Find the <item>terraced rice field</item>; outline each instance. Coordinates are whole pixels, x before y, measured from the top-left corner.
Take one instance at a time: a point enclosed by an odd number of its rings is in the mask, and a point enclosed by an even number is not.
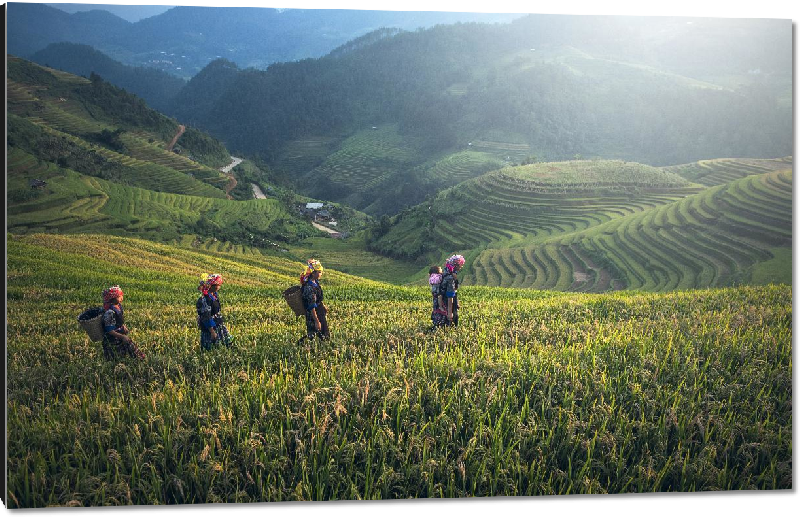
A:
[[[123,180],[129,184],[159,191],[223,198],[225,194],[221,189],[227,180],[219,172],[164,150],[135,134],[122,133],[121,139],[126,147],[125,152],[119,152],[87,142],[80,135],[110,131],[117,129],[92,119],[82,108],[77,107],[68,100],[51,99],[44,101],[34,96],[25,85],[9,81],[8,90],[9,112],[25,118],[51,134],[68,140],[86,151],[101,154],[107,161],[127,167],[129,172]]]
[[[335,142],[335,139],[331,137],[309,137],[307,138],[295,140],[284,145],[280,156],[278,157],[273,165],[277,169],[295,175],[301,175],[310,171],[322,163],[331,152]]]
[[[426,175],[438,184],[447,186],[456,184],[473,178],[492,170],[498,169],[502,167],[502,162],[493,155],[488,153],[479,152],[478,151],[463,151],[451,154],[435,162],[433,165],[426,169]]]
[[[311,172],[312,177],[325,177],[335,184],[345,186],[352,192],[365,192],[387,181],[400,172],[411,168],[418,159],[414,143],[403,138],[394,126],[380,126],[382,127],[362,131],[345,140],[340,146],[339,150],[327,157],[324,163]]]
[[[568,162],[550,165],[542,163],[533,168],[519,167],[492,172],[462,183],[438,196],[429,214],[423,213],[406,225],[401,221],[393,230],[390,237],[401,245],[404,240],[413,241],[419,233],[419,219],[430,219],[431,238],[442,250],[462,250],[483,247],[516,247],[583,230],[618,218],[668,204],[701,190],[677,176],[662,174],[655,168],[637,184],[629,181],[631,174],[620,162],[580,162],[576,165]],[[588,167],[598,171],[589,183],[586,174],[580,175],[572,169]],[[571,176],[580,178],[581,184],[573,184]]]
[[[531,152],[529,144],[477,139],[470,142],[470,148],[476,151],[488,153],[493,155],[502,160],[519,162],[528,156]]]
[[[47,187],[31,200],[11,203],[8,208],[7,226],[10,231],[21,233],[41,231],[64,233],[87,232],[106,232],[122,234],[142,234],[157,238],[160,232],[170,235],[178,231],[190,231],[203,216],[221,228],[241,225],[243,221],[251,227],[265,232],[275,221],[284,221],[288,224],[303,225],[286,212],[281,203],[275,199],[242,201],[232,201],[227,199],[169,193],[122,185],[60,169],[52,164],[40,163],[32,156],[19,150],[13,150],[9,157],[9,189],[27,189],[28,179],[37,178],[47,180]],[[224,240],[224,233],[219,236]]]
[[[637,289],[654,291],[735,285],[749,282],[755,269],[772,258],[774,249],[792,249],[792,172],[790,168],[773,172],[747,175],[738,180],[712,188],[673,203],[626,216],[587,230],[520,249],[484,251],[472,265],[472,277],[477,284],[592,292],[614,289]],[[791,281],[791,271],[783,271],[781,277]]]

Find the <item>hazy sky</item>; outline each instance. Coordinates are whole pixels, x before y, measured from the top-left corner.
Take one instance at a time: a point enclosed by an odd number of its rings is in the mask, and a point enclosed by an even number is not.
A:
[[[135,22],[141,19],[153,16],[164,12],[172,7],[167,5],[134,5],[112,4],[88,4],[66,3],[48,3],[48,5],[69,13],[98,9],[107,11],[119,17],[131,22]]]

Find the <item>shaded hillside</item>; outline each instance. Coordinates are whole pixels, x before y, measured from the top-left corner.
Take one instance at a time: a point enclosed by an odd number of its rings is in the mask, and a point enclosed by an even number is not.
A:
[[[30,56],[30,61],[69,72],[73,74],[88,77],[93,73],[100,75],[105,80],[142,98],[153,108],[162,112],[169,112],[178,94],[186,84],[184,80],[152,68],[127,66],[86,45],[67,43],[52,44]]]
[[[191,127],[177,139],[181,155],[167,150],[168,142],[179,134],[176,122],[146,107],[140,99],[106,83],[97,75],[88,79],[42,67],[17,58],[9,58],[8,93],[7,183],[8,227],[15,232],[44,231],[62,233],[91,232],[133,235],[164,241],[180,241],[190,235],[269,248],[273,240],[290,241],[314,233],[309,224],[288,211],[284,201],[273,199],[244,202],[226,200],[225,186],[229,179],[216,168],[230,161],[230,155],[220,143]]]
[[[379,27],[397,27],[409,30],[438,24],[465,21],[507,22],[519,15],[507,14],[367,11],[347,10],[316,10],[228,7],[177,6],[161,14],[130,23],[105,11],[95,10],[70,14],[43,4],[10,3],[8,7],[8,52],[25,58],[52,43],[67,42],[91,45],[116,60],[128,65],[154,67],[184,78],[191,78],[212,60],[222,57],[229,59],[242,67],[265,67],[270,64],[320,56],[349,41]]]
[[[236,142],[243,151],[267,158],[277,171],[296,179],[320,166],[318,177],[327,178],[326,170],[348,168],[336,154],[350,146],[348,140],[376,127],[395,126],[401,138],[418,141],[414,162],[397,167],[377,165],[372,174],[361,174],[361,190],[350,188],[336,199],[362,195],[363,187],[392,179],[381,188],[395,199],[410,196],[416,202],[427,188],[426,177],[409,174],[411,168],[469,150],[492,151],[507,164],[569,159],[575,156],[630,160],[655,165],[683,163],[722,156],[766,158],[791,154],[791,106],[785,103],[792,84],[787,48],[791,46],[790,23],[778,20],[695,20],[691,25],[684,19],[531,16],[503,26],[459,24],[410,33],[386,31],[320,59],[272,65],[267,71],[239,71],[225,95],[215,90],[211,96],[218,99],[210,111],[193,113],[192,120],[226,142]],[[706,42],[712,34],[731,45],[715,45],[682,64],[666,59],[666,51],[680,41]],[[293,161],[294,150],[314,141],[325,143],[314,149],[314,159]],[[374,206],[371,213],[394,213],[403,206]],[[310,193],[307,180],[297,187]],[[741,38],[760,42],[747,47]],[[723,47],[734,53],[721,57]],[[704,74],[696,64],[708,64]]]
[[[150,108],[139,98],[106,82],[98,74],[92,74],[89,79],[43,67],[9,55],[8,62],[7,89],[8,113],[18,116],[43,127],[64,132],[84,140],[104,142],[109,150],[118,151],[123,148],[125,138],[143,139],[149,146],[161,147],[159,152],[164,153],[166,146],[178,132],[178,122]],[[218,167],[229,162],[230,155],[220,142],[193,128],[188,128],[178,143],[187,153],[183,156],[166,155],[171,159],[186,162],[188,154],[195,159],[188,161],[198,168]],[[104,133],[118,133],[114,138]]]

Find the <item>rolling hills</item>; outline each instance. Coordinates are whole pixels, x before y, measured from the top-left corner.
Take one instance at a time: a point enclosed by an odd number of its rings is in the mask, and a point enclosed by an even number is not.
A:
[[[230,161],[230,154],[219,142],[193,128],[188,128],[177,140],[178,155],[168,145],[179,130],[177,122],[149,109],[140,99],[106,83],[99,77],[84,78],[42,67],[10,56],[8,81],[7,200],[7,229],[14,233],[50,232],[55,233],[93,232],[136,236],[162,241],[206,246],[212,243],[225,243],[271,250],[281,243],[297,240],[316,233],[306,221],[290,211],[286,201],[275,198],[244,201],[230,200],[225,190],[231,179],[217,168]],[[259,179],[257,168],[250,163],[243,169],[251,182]]]
[[[463,279],[472,284],[580,291],[603,291],[613,289],[667,290],[731,285],[772,280],[791,283],[792,201],[792,160],[776,160],[745,160],[723,159],[662,168],[612,161],[579,161],[537,164],[502,169],[459,184],[425,203],[400,214],[387,227],[372,234],[371,249],[420,262],[436,262],[449,253],[460,252],[472,259]]]

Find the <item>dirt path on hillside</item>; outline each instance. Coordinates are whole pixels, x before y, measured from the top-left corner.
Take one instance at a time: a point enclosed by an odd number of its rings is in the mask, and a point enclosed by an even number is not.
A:
[[[338,233],[338,231],[324,226],[315,222],[311,222],[312,226],[322,231],[332,234]]]
[[[235,188],[238,183],[235,177],[231,171],[235,167],[240,164],[244,159],[232,156],[231,157],[231,163],[225,166],[220,168],[219,170],[228,177],[228,182],[225,187],[225,192],[228,199],[232,199],[230,192]]]
[[[267,199],[266,195],[263,192],[257,184],[251,183],[251,185],[255,199]]]
[[[169,144],[166,149],[168,151],[172,151],[177,141],[180,137],[185,131],[185,129],[186,129],[184,125],[179,125],[179,129],[177,133]]]

